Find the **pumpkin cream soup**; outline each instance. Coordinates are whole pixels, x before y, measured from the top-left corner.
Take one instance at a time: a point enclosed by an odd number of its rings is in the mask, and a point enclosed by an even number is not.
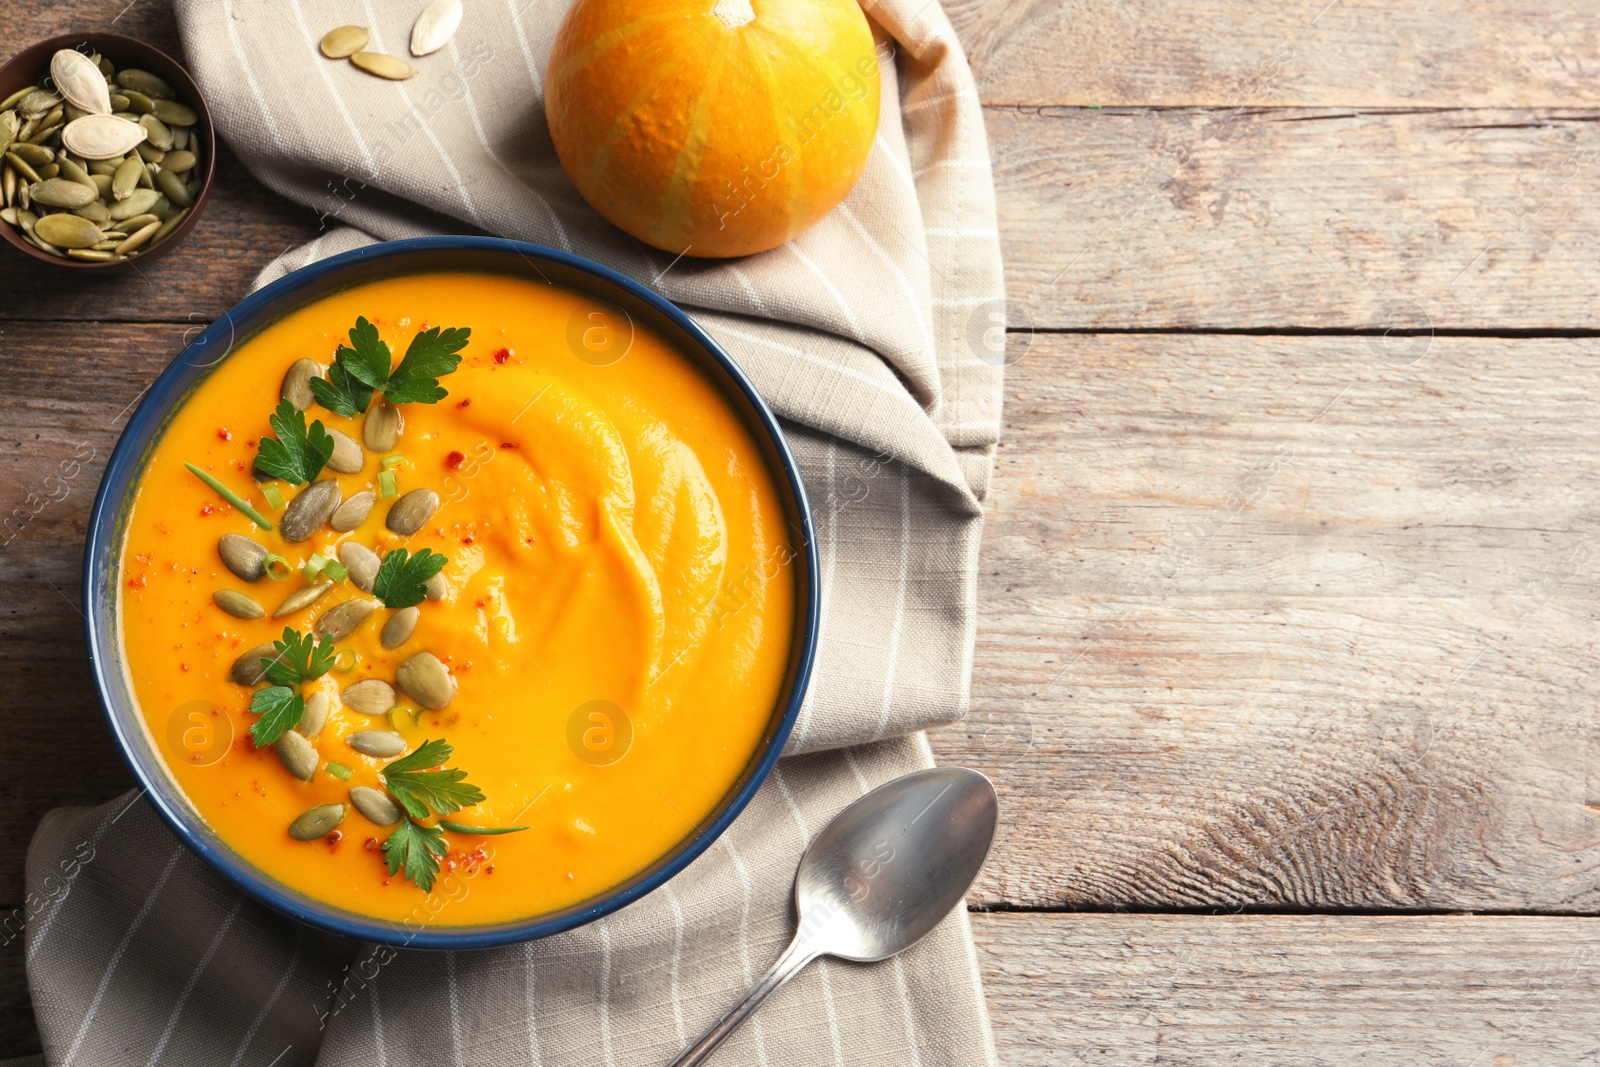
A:
[[[455,926],[525,919],[589,899],[641,872],[685,839],[739,781],[775,716],[789,664],[795,593],[783,496],[741,418],[686,358],[641,327],[619,360],[597,367],[568,348],[569,326],[605,312],[571,291],[497,275],[440,274],[383,279],[315,301],[249,337],[186,398],[148,457],[123,536],[118,611],[129,679],[153,739],[192,805],[226,843],[266,874],[310,897],[371,917]]]

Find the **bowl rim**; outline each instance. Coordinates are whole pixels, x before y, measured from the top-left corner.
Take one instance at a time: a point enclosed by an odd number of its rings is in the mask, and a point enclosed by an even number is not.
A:
[[[114,42],[117,48],[146,53],[169,65],[181,75],[184,84],[178,88],[190,95],[200,120],[195,127],[206,139],[203,163],[205,171],[201,186],[188,215],[161,243],[123,261],[93,262],[53,256],[31,245],[11,226],[0,223],[0,237],[13,247],[37,260],[59,268],[105,274],[127,271],[135,261],[151,262],[173,250],[187,239],[208,204],[216,176],[217,138],[209,104],[186,66],[166,51],[144,40],[119,33],[95,30],[82,30],[60,34],[30,43],[0,64],[0,78],[36,52],[40,56],[53,56],[55,51],[82,43],[90,43],[99,48],[103,42]]]
[[[820,574],[813,520],[799,467],[775,416],[740,366],[692,317],[652,289],[604,265],[578,255],[527,242],[485,236],[432,236],[376,243],[306,265],[246,296],[186,344],[157,376],[122,431],[104,470],[88,520],[81,577],[87,651],[96,696],[120,753],[153,806],[181,842],[225,880],[254,899],[305,924],[338,935],[396,947],[465,950],[521,943],[579,927],[616,911],[660,887],[695,860],[728,829],[763,784],[782,753],[806,695],[817,654],[820,624]],[[187,801],[157,750],[147,743],[140,708],[131,698],[114,708],[119,691],[117,633],[101,634],[96,624],[101,604],[111,593],[96,573],[113,567],[123,502],[135,484],[140,464],[173,403],[187,394],[184,372],[194,366],[185,356],[225,343],[224,355],[203,364],[209,368],[231,354],[235,322],[251,322],[251,333],[315,296],[322,279],[352,265],[427,252],[511,252],[534,263],[542,261],[587,274],[642,301],[667,318],[720,367],[745,398],[772,446],[796,509],[799,532],[797,555],[806,576],[804,611],[797,612],[792,679],[766,746],[713,817],[659,867],[605,891],[585,905],[546,916],[480,926],[430,927],[364,916],[314,899],[278,882],[231,851],[212,844],[197,812],[191,816]],[[114,620],[114,603],[105,616]]]

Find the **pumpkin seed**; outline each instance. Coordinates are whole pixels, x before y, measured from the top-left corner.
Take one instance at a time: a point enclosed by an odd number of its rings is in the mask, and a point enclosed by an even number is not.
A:
[[[144,94],[131,90],[125,90],[124,96],[127,101],[124,111],[140,116],[154,113],[155,108],[153,100]]]
[[[376,602],[363,599],[351,599],[335,606],[324,613],[317,621],[313,630],[319,637],[326,636],[339,640],[354,632],[371,614],[377,607]]]
[[[94,191],[90,188],[64,178],[52,177],[40,182],[30,189],[31,198],[35,201],[52,207],[75,208],[84,206],[96,199]]]
[[[51,77],[63,97],[84,112],[98,114],[111,112],[110,92],[105,79],[97,65],[87,57],[71,49],[61,49],[54,54],[50,65]]]
[[[395,703],[395,690],[390,684],[379,679],[370,678],[355,683],[341,691],[340,698],[344,705],[361,714],[371,716],[384,715]]]
[[[80,164],[63,154],[57,159],[61,169],[61,176],[94,190],[98,199],[98,187],[91,176]]]
[[[281,734],[275,746],[278,757],[285,768],[298,779],[305,781],[311,780],[317,768],[319,760],[317,750],[304,736],[292,728]]]
[[[218,543],[218,554],[224,564],[234,575],[247,582],[256,582],[266,576],[265,562],[268,551],[263,545],[245,536],[230,533],[222,535]]]
[[[299,543],[305,541],[317,530],[324,526],[341,501],[341,492],[337,481],[323,479],[312,483],[300,491],[286,508],[280,523],[280,532],[288,543]]]
[[[229,615],[242,619],[258,619],[265,616],[264,608],[247,595],[232,589],[219,589],[213,593],[213,600],[216,605]]]
[[[198,115],[193,109],[186,105],[171,99],[156,99],[153,103],[153,115],[167,126],[194,126],[198,121]]]
[[[405,80],[418,73],[418,69],[403,60],[383,53],[359,51],[350,56],[351,61],[359,68],[376,76],[391,80]]]
[[[405,536],[416,533],[433,515],[439,504],[438,494],[433,489],[419,488],[403,494],[391,507],[386,518],[386,527],[393,532]]]
[[[30,117],[42,117],[61,104],[61,97],[55,94],[42,89],[33,89],[20,102],[18,106],[23,115]]]
[[[7,111],[17,107],[23,99],[36,90],[36,86],[25,86],[10,95],[0,102],[0,111]]]
[[[337,553],[339,560],[348,569],[350,582],[364,592],[371,593],[381,562],[376,552],[366,546],[354,541],[345,541],[338,546]]]
[[[64,114],[60,109],[54,112],[34,131],[28,137],[23,139],[27,143],[39,145],[57,133],[62,128],[62,123],[58,121]]]
[[[319,44],[319,49],[324,56],[334,59],[347,58],[364,48],[369,40],[369,31],[364,27],[350,25],[336,28],[325,35]]]
[[[281,618],[309,607],[333,588],[334,583],[330,581],[307,586],[290,595],[273,614],[273,618]]]
[[[327,463],[330,469],[343,474],[355,474],[360,472],[364,464],[364,454],[359,444],[352,438],[335,428],[327,431],[334,442],[334,449]]]
[[[192,209],[186,208],[168,216],[162,223],[161,227],[151,240],[152,246],[165,238],[187,218]]]
[[[326,692],[317,691],[306,698],[305,705],[301,720],[297,727],[298,731],[306,738],[314,738],[319,734],[325,725],[331,711],[331,699]]]
[[[46,253],[65,258],[66,254],[63,250],[40,239],[29,228],[25,233],[25,239]]]
[[[346,812],[346,806],[341,803],[330,803],[314,807],[301,814],[290,825],[288,832],[291,838],[301,841],[313,841],[328,835],[342,822]]]
[[[378,758],[388,758],[401,755],[406,750],[406,743],[400,735],[389,731],[365,730],[355,732],[347,736],[346,741],[350,746],[362,754]]]
[[[115,251],[120,254],[126,255],[142,247],[150,241],[159,229],[161,224],[159,221],[152,221],[129,235],[115,247]]]
[[[108,201],[113,199],[112,180],[111,176],[93,173],[89,173],[90,178],[94,185],[99,199]],[[105,209],[105,204],[98,204],[99,208]],[[109,221],[109,213],[105,217]]]
[[[166,153],[147,142],[135,146],[135,151],[141,160],[147,163],[161,163]],[[141,129],[145,128],[141,124]]]
[[[13,146],[13,150],[6,153],[4,158],[14,167],[18,175],[32,183],[37,183],[43,180],[37,173],[32,166],[15,153],[14,149],[18,146]]]
[[[394,649],[400,647],[410,638],[420,617],[420,610],[415,605],[394,612],[381,630],[380,641],[385,649]]]
[[[116,168],[124,161],[119,157],[113,157],[103,160],[90,160],[85,164],[91,176],[100,175],[110,176],[114,175]]]
[[[88,249],[103,240],[101,230],[90,221],[74,214],[61,213],[42,216],[35,225],[34,230],[40,239],[62,248],[73,249]]]
[[[121,162],[112,176],[112,190],[114,199],[120,201],[128,198],[140,182],[140,178],[144,171],[144,164],[137,156]]]
[[[180,174],[188,171],[193,168],[197,160],[193,152],[180,150],[167,153],[161,164],[165,169]]]
[[[74,155],[87,160],[97,160],[125,156],[145,140],[148,131],[142,125],[111,115],[88,115],[69,124],[61,131],[62,143]]]
[[[10,150],[23,160],[36,168],[53,162],[55,158],[55,152],[46,146],[23,143],[12,145]]]
[[[397,407],[385,397],[380,397],[369,408],[363,420],[363,440],[367,450],[375,452],[387,452],[395,447],[398,437],[403,431],[403,419]]]
[[[190,131],[188,127],[181,125],[172,127],[175,149],[185,150],[190,148]]]
[[[53,163],[34,168],[43,180],[49,180],[57,177],[60,172],[59,164]]]
[[[74,213],[104,228],[110,224],[109,211],[103,203],[97,201],[78,209],[74,209]],[[126,226],[126,222],[120,225]]]
[[[155,183],[169,199],[180,207],[190,207],[193,203],[193,199],[181,178],[176,174],[163,168],[155,176]]]
[[[137,68],[126,68],[116,74],[116,83],[125,90],[131,89],[142,93],[152,98],[173,99],[175,94],[170,85],[162,79],[155,75]]]
[[[148,143],[163,153],[173,148],[173,140],[170,128],[152,113],[140,116],[139,123],[146,130]]]
[[[97,54],[94,58],[95,63],[109,83],[114,78],[116,71],[112,63],[106,57]]]
[[[4,167],[3,177],[0,181],[0,196],[9,207],[17,200],[18,181],[17,171],[9,164]]]
[[[66,250],[66,255],[71,258],[91,262],[108,262],[123,258],[109,251],[103,251],[90,248],[70,248]]]
[[[0,208],[0,219],[13,226],[17,226],[21,223],[18,208],[11,206]]]
[[[426,598],[432,601],[438,601],[443,600],[449,589],[449,584],[443,573],[439,572],[430,577],[424,584]]]
[[[252,686],[260,683],[265,677],[266,664],[277,659],[278,654],[271,642],[253,648],[240,655],[235,661],[230,671],[230,679],[237,684],[245,686]]]
[[[413,28],[410,45],[412,54],[418,57],[430,54],[445,46],[454,35],[461,21],[463,13],[462,0],[433,0],[418,18]]]
[[[121,112],[129,111],[129,98],[121,92],[112,92],[109,97],[112,113]]]
[[[285,374],[280,387],[280,398],[290,400],[298,411],[308,410],[315,399],[309,385],[310,379],[324,377],[324,366],[309,358],[299,358],[292,363]]]
[[[108,208],[111,219],[120,221],[153,211],[160,199],[160,195],[151,189],[135,189],[123,199],[113,204]]]
[[[396,672],[396,680],[400,690],[427,709],[440,711],[449,705],[455,693],[455,683],[448,670],[440,660],[430,652],[423,651],[415,654],[399,666]]]
[[[125,231],[134,232],[153,222],[161,222],[157,217],[151,214],[143,214],[124,220],[119,220],[119,224]]]
[[[397,824],[403,815],[399,806],[381,791],[365,786],[352,786],[349,792],[351,803],[362,815],[381,827],[387,827]]]
[[[370,512],[376,500],[375,491],[367,490],[355,494],[343,502],[330,519],[330,525],[333,530],[340,532],[348,532],[360,526]]]
[[[106,235],[102,235],[103,239],[95,244],[91,246],[91,250],[100,251],[111,251],[115,249],[126,235],[119,233],[115,235],[116,239],[104,239]]]

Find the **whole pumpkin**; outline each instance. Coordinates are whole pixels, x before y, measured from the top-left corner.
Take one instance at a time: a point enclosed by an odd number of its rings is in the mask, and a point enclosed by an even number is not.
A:
[[[576,188],[601,215],[641,241],[674,254],[730,258],[768,250],[799,234],[843,201],[862,173],[877,129],[880,99],[878,60],[869,26],[856,0],[578,0],[558,31],[546,74],[546,114],[557,155]]]

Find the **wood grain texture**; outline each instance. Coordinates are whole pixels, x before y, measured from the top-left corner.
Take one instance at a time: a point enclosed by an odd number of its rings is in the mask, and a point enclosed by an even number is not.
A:
[[[1600,399],[1600,340],[1418,338],[1408,367],[1378,338],[1039,336],[1008,374],[1004,429],[982,555],[972,715],[933,738],[939,758],[990,772],[1003,794],[1003,834],[975,894],[979,902],[1039,906],[1600,910],[1600,700],[1594,620],[1600,615]]]
[[[1001,1063],[1013,1067],[1118,1067],[1159,1063],[1176,1067],[1235,1064],[1311,1067],[1575,1067],[1596,1060],[1595,1020],[1600,1017],[1600,949],[1596,949],[1597,920],[1541,917],[1391,917],[996,914],[972,916]]]
[[[1085,0],[955,0],[946,7],[972,62],[982,99],[987,103],[1155,106],[1530,107],[1600,105],[1600,85],[1595,79],[1600,46],[1600,14],[1592,6],[1549,0],[1427,0],[1401,5],[1374,0],[1291,0],[1266,4],[1208,0],[1180,4],[1141,0],[1096,3]]]
[[[1600,202],[1588,194],[1600,169],[1600,129],[1595,112],[1469,111],[1390,113],[1286,109],[1260,110],[989,109],[986,117],[997,186],[999,224],[1015,320],[1036,327],[1083,329],[1592,330],[1600,327],[1600,247],[1588,237],[1600,226]]]

